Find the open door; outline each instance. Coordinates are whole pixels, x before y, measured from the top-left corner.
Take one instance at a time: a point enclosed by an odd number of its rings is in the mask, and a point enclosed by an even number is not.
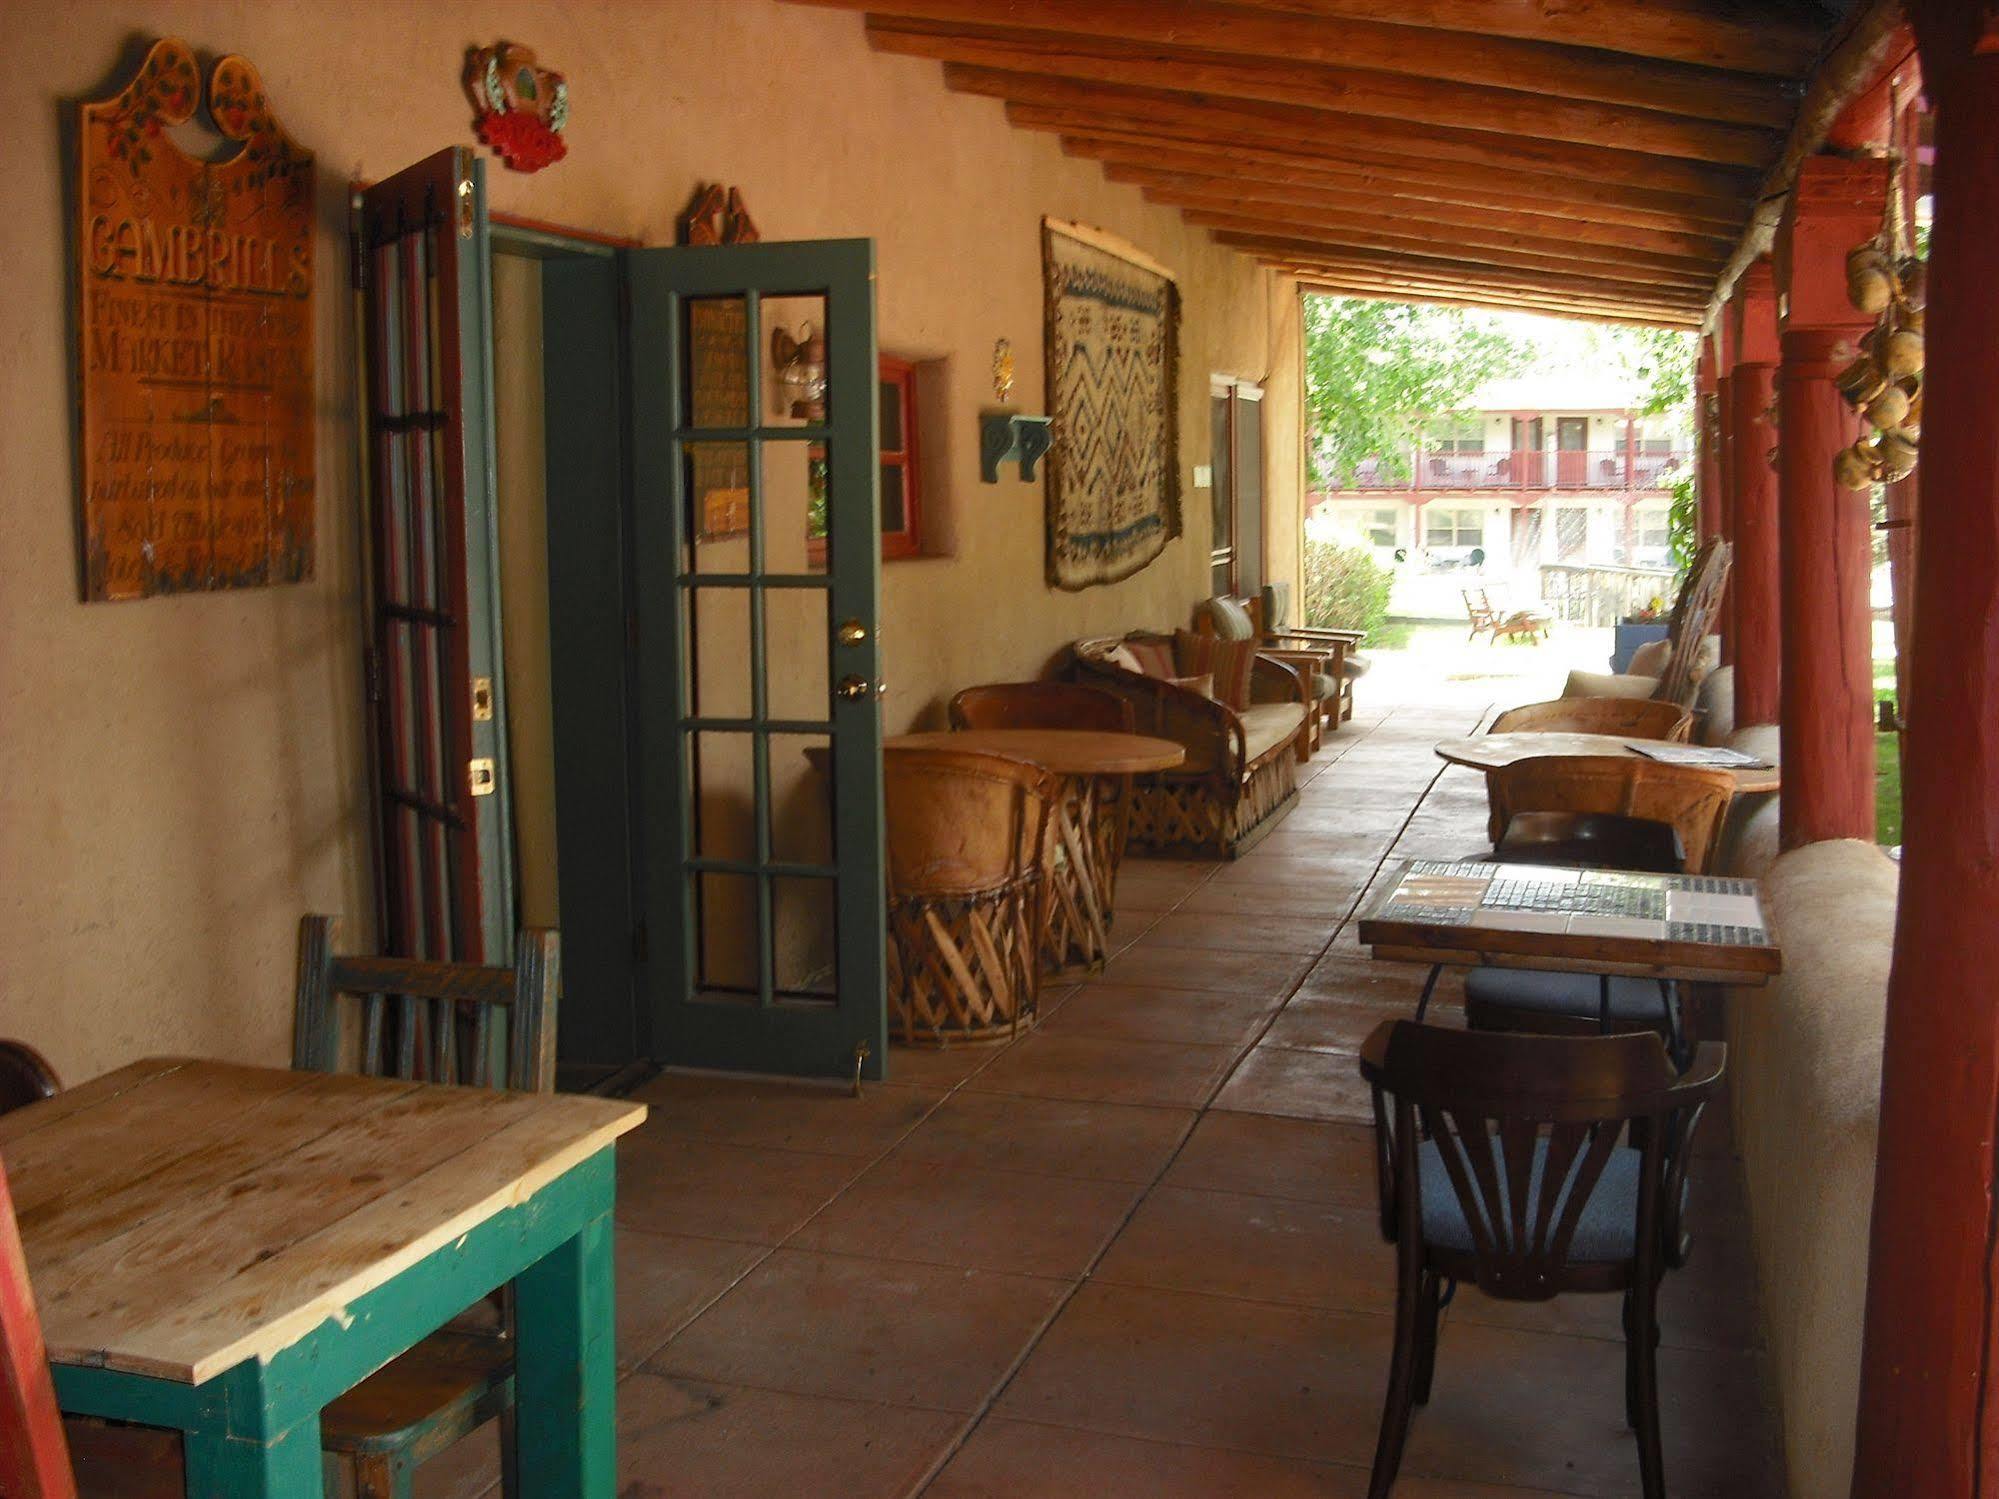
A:
[[[886,1040],[884,867],[877,622],[880,573],[879,414],[872,242],[856,240],[627,251],[632,580],[636,609],[637,782],[651,1042],[655,1059],[671,1064],[822,1076],[881,1077]]]
[[[513,915],[493,497],[489,257],[482,163],[463,147],[447,149],[355,195],[354,208],[355,278],[361,299],[369,496],[367,672],[377,852],[377,935],[383,952],[401,956],[501,964],[510,961]]]

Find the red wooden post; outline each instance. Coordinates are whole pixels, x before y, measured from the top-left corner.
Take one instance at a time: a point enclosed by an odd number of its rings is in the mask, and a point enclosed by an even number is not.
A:
[[[1966,1499],[1989,1493],[1999,1462],[1999,1358],[1994,1349],[1999,1257],[1993,1230],[1995,1117],[1999,1117],[1999,966],[1992,958],[1999,917],[1999,657],[1990,640],[1999,611],[1999,454],[1991,414],[1999,393],[1999,215],[1999,19],[1961,0],[1916,0],[1909,6],[1936,115],[1937,153],[1928,304],[1921,510],[1928,544],[1917,547],[1918,583],[1904,779],[1905,848],[1887,1021],[1853,1499]]]
[[[0,1495],[16,1499],[76,1499],[73,1476],[4,1169],[0,1165]]]
[[[1784,308],[1781,332],[1779,509],[1782,532],[1780,567],[1782,624],[1781,741],[1785,778],[1780,837],[1785,849],[1834,837],[1874,838],[1875,814],[1870,612],[1871,522],[1866,494],[1841,489],[1831,476],[1834,455],[1858,436],[1859,422],[1834,385],[1834,376],[1856,356],[1858,341],[1875,319],[1854,310],[1846,296],[1844,263],[1847,252],[1879,231],[1886,199],[1889,163],[1818,156],[1806,160],[1778,230],[1774,265]]]
[[[1716,368],[1718,435],[1716,458],[1719,477],[1716,516],[1717,534],[1733,543],[1735,530],[1734,463],[1735,438],[1732,393],[1735,340],[1730,318],[1719,317],[1712,338]],[[1737,653],[1736,595],[1732,570],[1715,624],[1722,634],[1722,661],[1732,665]]]
[[[1716,353],[1713,340],[1705,335],[1700,340],[1696,380],[1695,421],[1697,491],[1699,500],[1699,538],[1704,541],[1721,533],[1721,455],[1716,374]]]
[[[1778,482],[1770,457],[1778,438],[1771,414],[1779,353],[1774,276],[1768,257],[1758,259],[1745,271],[1722,317],[1730,322],[1736,361],[1730,379],[1731,420],[1736,439],[1732,455],[1735,628],[1734,647],[1736,722],[1743,725],[1778,722],[1780,710],[1781,653]]]
[[[1624,489],[1628,492],[1634,488],[1636,443],[1636,416],[1627,410],[1624,417],[1624,443],[1623,447],[1624,477]]]

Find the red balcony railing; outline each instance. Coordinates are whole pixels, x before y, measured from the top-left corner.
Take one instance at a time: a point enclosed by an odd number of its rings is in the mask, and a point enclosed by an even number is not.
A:
[[[1681,452],[1628,452],[1621,448],[1573,451],[1501,450],[1470,453],[1426,450],[1412,455],[1400,466],[1377,459],[1364,459],[1346,489],[1363,491],[1380,490],[1457,491],[1544,489],[1569,490],[1642,490],[1662,488],[1665,475],[1689,459]]]

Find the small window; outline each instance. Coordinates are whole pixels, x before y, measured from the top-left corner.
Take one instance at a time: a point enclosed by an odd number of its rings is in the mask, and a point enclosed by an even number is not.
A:
[[[921,555],[922,543],[917,413],[915,402],[915,366],[909,362],[884,356],[879,359],[879,466],[882,548],[884,560]],[[825,449],[815,443],[809,455],[808,554],[813,563],[824,563],[826,551],[827,463]]]
[[[1425,512],[1424,544],[1426,548],[1435,549],[1480,547],[1484,545],[1484,511],[1475,508],[1452,509],[1429,506]]]
[[[1369,543],[1375,547],[1392,548],[1397,544],[1397,511],[1392,508],[1381,508],[1366,512],[1363,529]]]
[[[1474,416],[1445,424],[1430,445],[1432,451],[1444,454],[1482,454],[1485,449],[1484,424],[1481,418]]]
[[[1645,507],[1636,511],[1637,546],[1642,551],[1663,553],[1671,547],[1668,510],[1658,507]]]

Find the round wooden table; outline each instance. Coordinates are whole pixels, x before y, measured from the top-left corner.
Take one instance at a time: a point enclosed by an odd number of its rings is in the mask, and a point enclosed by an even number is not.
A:
[[[1116,877],[1123,850],[1130,797],[1129,776],[1174,768],[1185,761],[1185,747],[1170,740],[1098,730],[970,729],[889,736],[885,749],[971,750],[1029,762],[1065,778],[1068,787],[1050,816],[1049,891],[1041,945],[1044,964],[1058,968],[1077,962],[1096,965],[1108,957]]]
[[[1598,756],[1639,758],[1632,745],[1687,748],[1661,741],[1624,736],[1566,732],[1523,732],[1491,734],[1438,742],[1434,752],[1448,762],[1487,772],[1528,758]],[[1737,795],[1777,791],[1781,784],[1780,771],[1774,767],[1721,767],[1734,774]]]

